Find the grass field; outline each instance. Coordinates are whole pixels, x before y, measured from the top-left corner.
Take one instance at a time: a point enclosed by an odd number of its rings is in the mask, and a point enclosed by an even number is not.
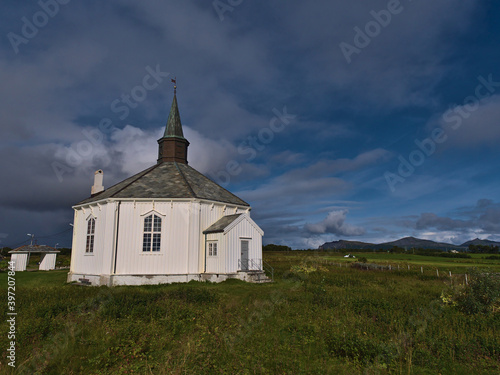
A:
[[[491,254],[469,254],[472,259],[462,258],[446,258],[434,256],[425,256],[409,254],[395,254],[379,252],[365,252],[361,253],[351,253],[358,258],[366,257],[369,262],[375,262],[381,264],[391,264],[396,266],[399,264],[402,268],[408,265],[416,267],[420,269],[421,266],[427,269],[438,269],[443,272],[453,271],[463,273],[465,273],[467,268],[474,267],[487,267],[500,273],[500,260],[491,260],[485,259]],[[348,258],[344,258],[340,253],[336,254],[329,253],[329,255],[323,255],[322,258],[337,262],[353,262],[357,259]],[[321,253],[317,252],[316,256]]]
[[[275,284],[250,284],[234,280],[219,284],[197,283],[134,287],[83,287],[66,284],[66,271],[16,273],[17,347],[16,369],[9,369],[6,358],[8,345],[6,323],[2,325],[0,371],[6,374],[465,374],[498,374],[500,370],[499,313],[468,315],[442,302],[441,292],[450,288],[450,277],[437,277],[431,270],[437,265],[466,272],[468,265],[456,264],[457,260],[392,254],[355,254],[368,257],[368,262],[416,265],[409,271],[363,271],[337,265],[347,260],[339,255],[316,252],[292,252],[288,253],[265,253],[265,259],[275,267]],[[498,262],[476,258],[459,260],[490,269],[498,269]],[[7,290],[7,274],[0,272],[0,289]],[[420,263],[428,267],[424,274],[420,273]],[[5,296],[2,303],[7,307]]]

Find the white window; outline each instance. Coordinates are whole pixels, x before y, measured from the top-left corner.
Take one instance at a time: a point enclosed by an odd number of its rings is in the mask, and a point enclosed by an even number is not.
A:
[[[153,214],[144,218],[144,223],[143,246],[143,252],[159,252],[161,243],[161,218],[158,216]]]
[[[217,241],[210,241],[212,242],[208,242],[208,256],[217,256],[218,250]]]
[[[93,218],[89,218],[87,222],[87,226],[86,245],[85,252],[88,253],[93,253],[94,245],[95,224],[95,219]]]

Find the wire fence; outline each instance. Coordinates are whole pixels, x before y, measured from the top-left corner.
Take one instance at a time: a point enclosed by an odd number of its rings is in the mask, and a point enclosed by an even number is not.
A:
[[[440,279],[446,279],[450,281],[455,285],[468,285],[469,279],[469,275],[466,273],[454,273],[449,270],[440,270],[436,267],[432,267],[417,265],[403,264],[392,264],[388,263],[384,264],[369,263],[351,262],[336,262],[325,259],[318,260],[318,263],[341,268],[347,268],[352,267],[357,269],[370,271],[409,272],[424,276],[434,276]]]

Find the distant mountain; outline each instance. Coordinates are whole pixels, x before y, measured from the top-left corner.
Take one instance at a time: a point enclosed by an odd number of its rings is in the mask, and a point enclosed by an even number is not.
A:
[[[468,241],[466,242],[461,245],[461,247],[467,247],[470,245],[492,246],[500,246],[500,242],[498,242],[487,240],[482,240],[478,238],[475,239],[470,241]]]
[[[376,245],[371,243],[367,243],[355,241],[338,240],[340,241],[336,241],[328,242],[318,247],[321,249],[371,249],[375,246],[378,246]]]
[[[447,250],[451,250],[461,248],[461,246],[445,243],[437,242],[430,240],[420,239],[413,237],[407,237],[394,241],[381,244],[378,246],[383,246],[383,248],[390,248],[396,246],[409,249],[411,248],[434,249]]]
[[[365,249],[369,250],[378,249],[389,249],[395,246],[408,249],[415,248],[429,249],[450,250],[456,249],[459,250],[465,250],[469,246],[464,244],[459,246],[451,244],[432,241],[430,240],[420,239],[413,237],[406,237],[395,241],[378,244],[369,243],[354,241],[349,241],[343,240],[328,242],[320,246],[319,249],[336,249],[340,250],[357,249]]]

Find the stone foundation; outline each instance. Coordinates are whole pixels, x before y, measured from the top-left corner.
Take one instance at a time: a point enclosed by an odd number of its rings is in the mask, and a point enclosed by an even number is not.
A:
[[[238,279],[249,282],[256,283],[266,282],[270,281],[262,271],[255,271],[243,272],[239,272],[230,274],[194,274],[172,275],[93,275],[73,273],[68,273],[67,282],[76,282],[83,285],[100,286],[144,285],[152,285],[176,283],[185,283],[193,280],[198,281],[221,282],[230,279]]]

